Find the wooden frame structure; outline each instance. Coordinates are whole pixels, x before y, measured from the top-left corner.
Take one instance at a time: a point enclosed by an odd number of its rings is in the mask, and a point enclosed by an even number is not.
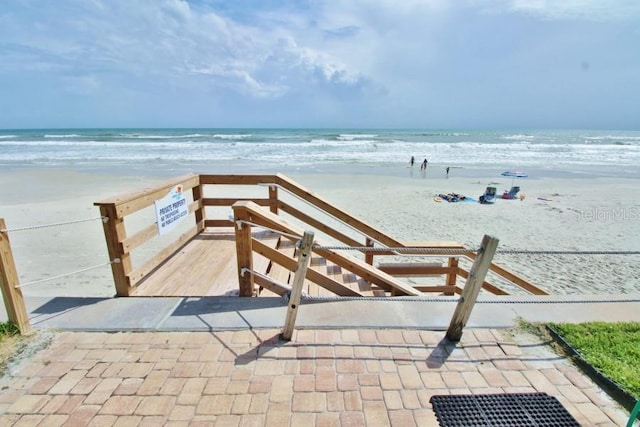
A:
[[[469,271],[459,264],[459,259],[474,260],[476,256],[463,245],[449,242],[410,244],[398,240],[345,212],[283,175],[204,175],[190,174],[169,180],[157,186],[94,203],[108,220],[103,224],[110,259],[115,261],[112,267],[117,296],[130,296],[164,263],[206,230],[234,228],[238,279],[238,292],[240,296],[257,296],[263,288],[279,296],[290,291],[290,286],[282,281],[267,277],[254,270],[253,260],[257,255],[268,260],[269,271],[281,271],[280,277],[291,277],[296,268],[297,262],[290,252],[286,254],[256,238],[252,232],[252,227],[258,226],[283,233],[279,240],[302,238],[300,224],[349,248],[374,248],[378,251],[346,254],[342,251],[313,248],[314,255],[326,259],[371,285],[376,295],[421,295],[425,292],[436,292],[450,295],[462,293],[462,288],[457,285],[457,277],[469,278]],[[176,185],[182,185],[184,191],[190,191],[189,211],[194,224],[140,266],[134,266],[131,257],[133,251],[159,236],[154,219],[129,236],[125,222],[131,215],[153,206],[154,202],[162,198]],[[397,248],[428,248],[430,256],[440,256],[448,259],[447,265],[421,262],[381,263],[375,266],[377,257],[394,256]],[[333,294],[347,296],[364,296],[364,294],[310,268],[305,279]],[[488,267],[497,277],[534,295],[547,295],[547,293],[509,270],[492,263]],[[266,189],[264,197],[247,196],[213,197],[217,189],[226,186],[234,188],[251,187],[258,192]],[[444,275],[444,281],[440,286],[412,285],[401,278]],[[350,231],[343,231],[312,214],[308,210],[314,210],[347,226]],[[211,215],[209,208],[233,208],[234,218]],[[482,288],[496,295],[508,295],[505,290],[484,280]],[[460,255],[450,256],[451,250],[461,250]],[[297,224],[288,222],[283,215],[293,219]],[[302,202],[302,207],[291,201]],[[417,249],[414,255],[421,255]]]

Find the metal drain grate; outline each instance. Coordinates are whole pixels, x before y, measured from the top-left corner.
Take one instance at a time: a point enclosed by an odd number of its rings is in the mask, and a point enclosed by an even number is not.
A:
[[[431,397],[430,402],[441,426],[523,426],[534,427],[545,426],[563,427],[565,426],[581,426],[559,402],[556,398],[545,393],[516,393],[512,394],[458,395],[435,395]]]

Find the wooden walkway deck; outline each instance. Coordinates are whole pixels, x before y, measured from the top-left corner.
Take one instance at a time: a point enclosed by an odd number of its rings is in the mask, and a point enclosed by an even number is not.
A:
[[[165,296],[199,297],[208,296],[237,296],[238,288],[235,235],[232,229],[218,229],[207,229],[193,238],[141,282],[132,295],[142,297]],[[264,258],[255,253],[254,264],[254,270],[265,273],[270,262]],[[277,242],[277,236],[269,236],[262,232],[259,238],[264,242]]]
[[[133,296],[142,297],[175,296],[186,297],[221,296],[237,296],[239,287],[237,272],[235,233],[232,229],[213,228],[207,230],[191,239],[178,251],[159,266],[140,283],[133,292]],[[314,255],[311,261],[310,268],[366,296],[373,296],[373,291],[370,283],[350,272],[345,272],[338,266],[321,257]],[[270,261],[254,251],[253,270],[267,276],[281,284],[290,285],[293,279],[293,273],[286,268]],[[287,239],[280,239],[276,234],[262,231],[255,233],[253,237],[293,259],[296,255],[295,243]],[[334,293],[306,279],[302,290],[309,296],[335,296]],[[278,297],[278,295],[266,289],[262,289],[258,296],[267,297]]]

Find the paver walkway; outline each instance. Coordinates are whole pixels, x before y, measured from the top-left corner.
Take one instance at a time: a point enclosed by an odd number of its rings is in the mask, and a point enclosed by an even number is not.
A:
[[[438,424],[429,402],[431,395],[443,394],[545,392],[556,397],[582,425],[624,426],[629,415],[566,359],[554,353],[542,339],[519,332],[513,337],[508,330],[484,329],[466,329],[461,342],[456,345],[444,341],[444,332],[391,329],[297,330],[291,342],[279,341],[279,329],[220,332],[60,332],[55,334],[50,344],[15,366],[0,382],[0,425],[5,426],[287,426],[434,426]]]

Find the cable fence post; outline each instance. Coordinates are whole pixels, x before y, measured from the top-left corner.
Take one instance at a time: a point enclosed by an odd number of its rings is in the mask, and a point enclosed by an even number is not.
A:
[[[8,234],[6,231],[6,226],[4,218],[0,218],[0,283],[7,315],[9,320],[18,326],[21,335],[26,335],[31,331],[31,327],[21,289],[18,287],[19,281],[16,267],[11,248]]]
[[[485,235],[478,250],[478,254],[470,271],[459,301],[452,317],[451,322],[446,334],[447,339],[454,342],[460,341],[464,327],[465,327],[489,269],[499,241],[496,237]]]
[[[305,231],[300,244],[298,262],[294,277],[284,326],[282,335],[282,339],[290,342],[294,330],[297,313],[301,298],[303,285],[311,258],[311,250],[314,239],[314,233],[311,231]]]

